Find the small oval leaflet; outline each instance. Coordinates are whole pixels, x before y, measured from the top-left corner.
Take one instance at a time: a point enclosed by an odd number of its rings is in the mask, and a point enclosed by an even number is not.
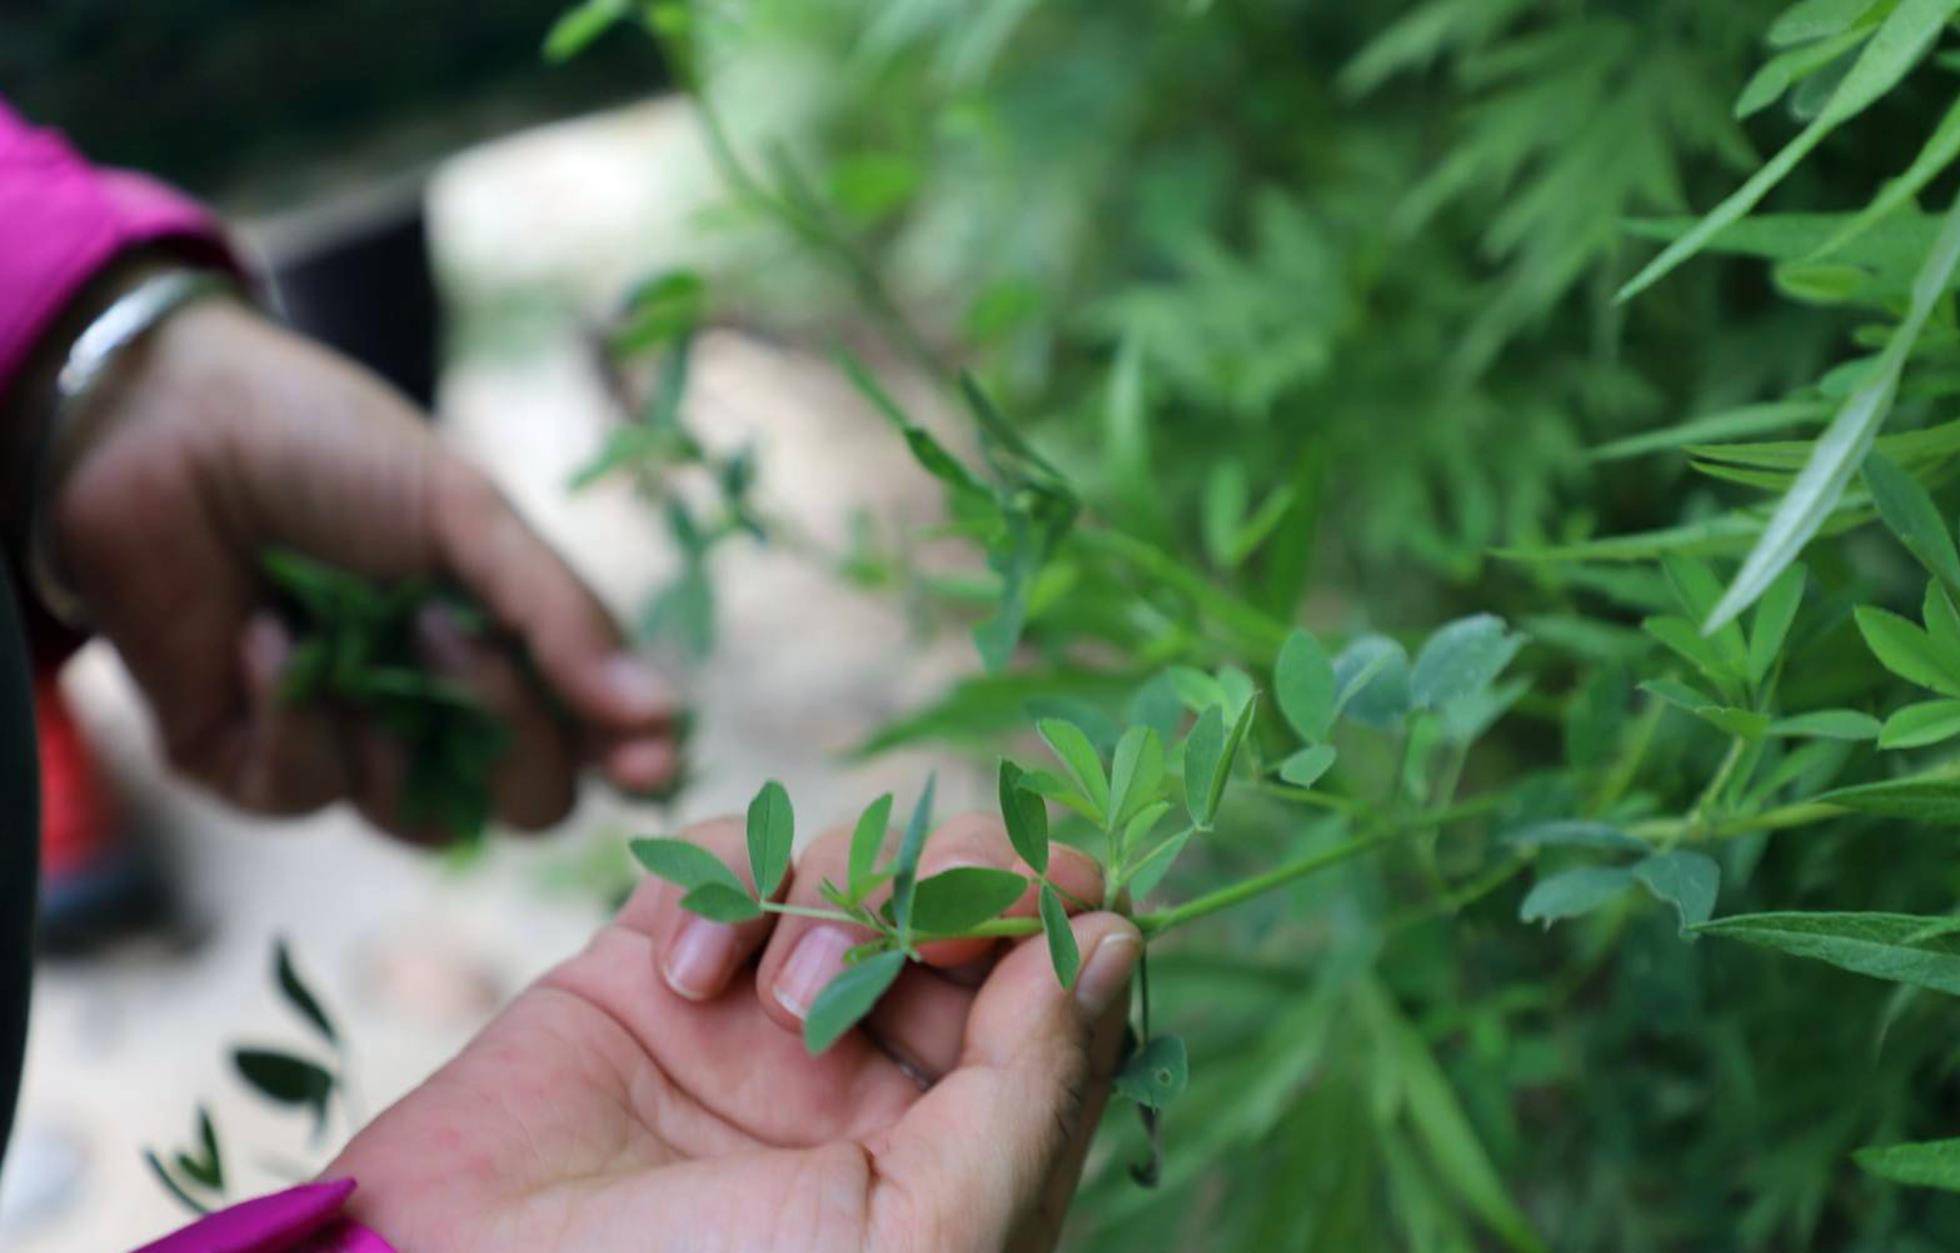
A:
[[[805,1046],[813,1055],[825,1051],[869,1012],[898,976],[906,961],[904,952],[892,951],[870,956],[840,973],[816,998],[804,1023]]]
[[[1188,1055],[1184,1041],[1177,1035],[1157,1035],[1130,1058],[1116,1078],[1114,1086],[1121,1095],[1148,1108],[1161,1110],[1182,1093],[1188,1081]]]

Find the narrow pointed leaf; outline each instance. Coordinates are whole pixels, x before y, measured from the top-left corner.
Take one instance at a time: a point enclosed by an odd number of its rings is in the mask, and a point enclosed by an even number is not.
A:
[[[1960,700],[1947,699],[1916,704],[1900,709],[1886,720],[1878,736],[1878,747],[1888,750],[1916,748],[1943,742],[1960,735]]]
[[[1883,913],[1833,913],[1779,912],[1732,916],[1698,926],[1699,933],[1728,938],[1827,963],[1855,973],[1960,996],[1960,933],[1937,934],[1934,925],[1945,921],[1939,918]]]
[[[1060,984],[1065,988],[1072,988],[1079,969],[1079,950],[1062,901],[1052,887],[1043,883],[1039,895],[1039,911],[1053,969]]]
[[[929,776],[911,815],[893,866],[893,891],[891,902],[893,916],[901,936],[909,935],[919,861],[930,831],[937,773]]]
[[[322,1036],[330,1044],[338,1044],[338,1033],[320,1003],[299,975],[293,963],[287,942],[281,937],[275,944],[274,962],[276,983],[282,995]],[[208,1133],[209,1124],[207,1118],[204,1125]]]
[[[1219,760],[1223,753],[1226,733],[1221,712],[1217,706],[1210,706],[1203,711],[1187,735],[1184,751],[1186,806],[1194,824],[1208,830],[1212,814],[1209,804],[1211,779],[1218,770]]]
[[[1047,808],[1042,798],[1022,785],[1025,774],[1017,764],[1004,758],[1000,762],[998,778],[999,805],[1011,845],[1026,864],[1038,874],[1045,873],[1049,858],[1050,837]]]
[[[1880,735],[1881,725],[1875,717],[1855,710],[1835,709],[1815,711],[1781,719],[1771,724],[1767,732],[1773,736],[1796,738],[1818,738],[1851,741],[1872,740]]]
[[[1947,1140],[1864,1147],[1853,1152],[1853,1161],[1866,1172],[1894,1183],[1960,1192],[1960,1138]]]
[[[875,871],[877,860],[887,834],[894,797],[886,792],[873,801],[861,814],[854,829],[849,852],[848,866],[849,896],[860,900]]]
[[[1893,403],[1905,363],[1940,295],[1948,288],[1960,256],[1960,203],[1959,199],[1945,217],[1939,235],[1915,278],[1910,306],[1867,379],[1848,396],[1831,423],[1817,440],[1808,460],[1771,518],[1703,629],[1716,629],[1747,608],[1796,557],[1836,508],[1853,474],[1864,460]],[[1927,7],[1922,0],[1904,0],[1893,19],[1913,7]],[[1939,0],[1939,22],[1960,0]]]
[[[1864,459],[1863,476],[1884,524],[1927,570],[1951,586],[1960,587],[1960,551],[1956,551],[1954,539],[1927,489],[1876,447]]]

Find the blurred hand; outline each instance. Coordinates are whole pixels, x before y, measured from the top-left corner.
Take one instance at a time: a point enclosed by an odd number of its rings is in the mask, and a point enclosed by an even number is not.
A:
[[[862,936],[828,922],[772,915],[737,927],[713,923],[680,910],[678,888],[650,879],[585,950],[524,993],[452,1062],[357,1135],[325,1174],[359,1180],[352,1212],[398,1247],[422,1253],[562,1250],[875,1251],[898,1253],[1052,1249],[1117,1060],[1139,935],[1121,916],[1094,912],[1072,920],[1084,964],[1073,993],[1058,986],[1040,936],[1009,947],[978,941],[933,946],[929,967],[909,966],[871,1015],[821,1057],[807,1055],[800,1016]],[[1019,867],[998,823],[972,818],[948,824],[928,845],[924,875],[962,863]],[[820,905],[820,880],[842,881],[849,833],[836,832],[806,850],[786,890],[791,904]],[[696,827],[686,836],[737,868],[745,866],[743,825],[728,818]],[[1084,858],[1057,847],[1051,873],[1070,893],[1099,899],[1096,868]]]
[[[525,828],[548,825],[568,810],[578,767],[590,760],[627,790],[656,789],[676,771],[675,708],[658,680],[629,654],[603,607],[476,469],[445,451],[407,401],[367,372],[228,301],[206,300],[179,310],[130,349],[84,404],[108,407],[74,428],[91,434],[55,487],[49,513],[56,552],[99,630],[114,643],[154,708],[171,762],[236,803],[268,812],[301,812],[347,796],[377,825],[419,839],[436,833],[407,829],[397,809],[406,763],[399,745],[373,726],[323,710],[286,708],[276,694],[291,640],[266,605],[257,559],[267,545],[281,545],[379,579],[443,575],[473,594],[497,621],[508,646],[468,639],[444,614],[425,618],[422,643],[430,666],[468,685],[512,729],[512,747],[496,774],[493,803],[500,818]],[[516,659],[519,646],[531,657],[538,680]]]

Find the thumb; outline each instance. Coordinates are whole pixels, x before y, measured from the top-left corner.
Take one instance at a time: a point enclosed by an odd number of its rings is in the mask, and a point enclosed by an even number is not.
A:
[[[881,1143],[871,1145],[882,1186],[873,1197],[874,1249],[1051,1249],[1108,1091],[1126,1017],[1129,980],[1142,949],[1141,935],[1129,920],[1109,912],[1077,916],[1071,925],[1083,961],[1073,990],[1060,987],[1040,936],[1024,941],[999,962],[972,1004],[958,1067],[922,1097]]]

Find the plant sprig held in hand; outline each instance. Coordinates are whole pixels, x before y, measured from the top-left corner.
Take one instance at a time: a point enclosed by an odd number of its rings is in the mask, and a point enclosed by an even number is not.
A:
[[[421,578],[385,586],[285,549],[268,549],[260,560],[294,644],[281,686],[284,699],[295,704],[323,703],[365,715],[401,741],[409,761],[402,797],[404,818],[438,828],[464,845],[479,841],[489,821],[491,773],[509,745],[509,731],[460,685],[430,673],[416,649],[417,617],[431,604],[441,605],[466,632],[481,633],[487,622],[481,610],[457,592]]]

